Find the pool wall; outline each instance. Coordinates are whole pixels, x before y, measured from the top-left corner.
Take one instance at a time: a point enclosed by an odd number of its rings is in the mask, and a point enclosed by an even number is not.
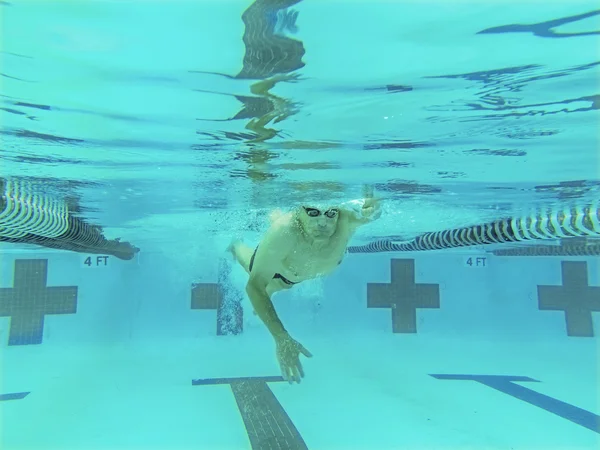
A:
[[[409,336],[498,340],[597,339],[600,328],[600,286],[598,257],[505,257],[479,251],[412,253],[349,254],[335,273],[321,280],[312,281],[274,295],[273,302],[283,322],[292,335],[328,334],[387,333]],[[174,263],[175,256],[158,252],[142,253],[130,262],[110,257],[55,251],[23,251],[13,248],[3,252],[0,265],[0,338],[2,346],[140,343],[157,340],[189,340],[218,335],[266,335],[266,330],[254,315],[244,290],[246,275],[230,258],[202,256],[193,265]]]

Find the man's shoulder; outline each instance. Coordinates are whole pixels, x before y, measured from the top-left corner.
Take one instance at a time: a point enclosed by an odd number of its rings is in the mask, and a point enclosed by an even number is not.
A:
[[[264,254],[278,255],[282,256],[285,255],[294,248],[298,241],[298,230],[291,215],[284,214],[271,224],[270,228],[267,231],[262,238],[259,244],[259,253]]]
[[[274,209],[269,215],[271,225],[277,224],[280,226],[284,226],[290,223],[293,213],[291,212],[285,212],[279,209]]]
[[[271,218],[271,228],[275,230],[279,230],[288,232],[292,232],[297,229],[297,225],[295,219],[295,215],[293,211],[285,212],[279,210],[272,213]]]

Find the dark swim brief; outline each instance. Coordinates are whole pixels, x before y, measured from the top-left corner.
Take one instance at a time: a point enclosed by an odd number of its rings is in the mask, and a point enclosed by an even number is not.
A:
[[[284,277],[281,274],[278,273],[274,274],[273,279],[280,279],[285,283],[289,285],[293,285],[298,283],[294,282],[293,282]],[[258,249],[258,247],[257,246],[250,260],[249,267],[249,272],[251,272],[253,265],[255,256]]]

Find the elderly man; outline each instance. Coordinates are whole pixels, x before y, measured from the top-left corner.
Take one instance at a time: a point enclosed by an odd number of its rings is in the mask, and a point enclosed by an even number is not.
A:
[[[365,198],[360,211],[344,206],[325,206],[313,204],[306,204],[286,213],[276,211],[271,214],[271,226],[257,247],[253,249],[238,241],[232,242],[228,249],[249,275],[246,291],[257,315],[265,324],[275,340],[276,352],[283,378],[291,383],[295,381],[299,383],[304,374],[300,358],[300,352],[307,357],[312,357],[310,352],[290,336],[277,315],[271,300],[272,293],[289,288],[300,282],[330,274],[341,263],[346,251],[348,243],[358,227],[379,218],[381,214],[380,201],[373,196],[373,189],[365,186],[364,193]]]

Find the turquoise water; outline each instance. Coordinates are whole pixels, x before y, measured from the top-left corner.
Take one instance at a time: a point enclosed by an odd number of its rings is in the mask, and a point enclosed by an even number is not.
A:
[[[496,217],[496,208],[509,211],[516,205],[595,191],[598,177],[597,34],[584,34],[598,29],[598,14],[553,27],[551,22],[593,11],[593,2],[508,5],[490,5],[400,2],[302,2],[295,5],[297,32],[287,30],[244,46],[242,14],[250,4],[243,1],[213,2],[23,2],[3,3],[2,85],[3,171],[6,175],[31,176],[56,180],[56,184],[81,193],[90,216],[112,227],[202,210],[218,211],[285,206],[311,198],[348,199],[360,196],[360,183],[373,183],[390,198],[385,207],[391,212],[369,230],[370,237],[426,231]],[[244,64],[245,50],[284,47],[278,58],[300,69],[271,73],[267,57]],[[278,107],[283,120],[265,125],[276,133],[271,139],[252,144],[257,134],[246,126]],[[269,93],[278,99],[252,94],[252,85],[275,75],[298,77],[295,82],[278,81]],[[516,23],[540,32],[482,32]],[[218,222],[218,230],[234,231],[245,224],[230,220]],[[266,106],[248,106],[235,97],[261,97]],[[259,78],[244,78],[244,68],[255,66]],[[304,50],[302,55],[284,53],[288,47]]]
[[[102,227],[108,239],[120,238],[142,248],[132,262],[112,261],[108,271],[86,272],[85,255],[3,243],[2,289],[13,285],[13,262],[21,257],[50,258],[48,284],[80,286],[80,323],[59,315],[46,320],[43,346],[3,344],[4,393],[31,391],[29,398],[2,404],[4,448],[251,448],[236,410],[202,410],[201,403],[220,402],[215,393],[187,395],[189,380],[250,376],[276,376],[271,347],[249,352],[248,342],[268,342],[261,325],[245,305],[246,342],[214,338],[214,317],[202,316],[203,331],[189,311],[190,283],[214,283],[223,270],[216,262],[233,236],[255,245],[266,227],[268,211],[315,201],[334,203],[360,198],[363,184],[373,185],[383,201],[383,217],[359,230],[350,244],[409,240],[423,233],[468,226],[525,214],[534,207],[567,205],[599,198],[600,13],[595,2],[366,2],[270,0],[244,1],[20,1],[1,1],[0,106],[0,176],[37,182],[47,195],[69,200],[80,218]],[[418,333],[396,347],[387,309],[376,317],[364,311],[366,284],[390,282],[390,255],[356,255],[329,280],[300,287],[276,305],[292,328],[327,361],[311,366],[304,394],[288,386],[272,388],[309,448],[534,448],[595,448],[598,431],[507,404],[508,400],[465,388],[461,381],[420,381],[419,374],[466,373],[538,377],[549,383],[543,392],[597,416],[597,309],[592,318],[596,335],[585,341],[566,337],[562,313],[540,320],[530,281],[543,285],[561,284],[561,264],[527,258],[473,275],[467,258],[492,258],[480,247],[450,256],[426,253],[416,276],[424,283],[440,283],[442,292],[464,279],[466,292],[444,293],[450,313],[440,318],[426,311]],[[53,406],[68,390],[72,395],[57,414],[71,426],[63,435],[40,411]],[[484,420],[455,405],[472,398],[478,410],[494,403],[497,415]],[[390,379],[397,369],[407,386],[428,386],[423,395],[400,393]],[[575,259],[589,264],[589,286],[598,286],[597,258]],[[395,395],[415,408],[399,415],[404,425],[397,425]],[[361,428],[372,410],[384,411],[387,419]],[[54,437],[27,435],[28,418]],[[155,388],[170,398],[156,407],[147,398]],[[352,305],[342,320],[330,309],[346,300]],[[231,284],[243,293],[244,275],[234,267]],[[356,409],[328,398],[326,393],[363,403]],[[49,385],[34,375],[47,366],[54,379]],[[138,378],[139,371],[154,372],[132,390],[127,383]],[[191,353],[214,360],[218,369],[206,368]],[[212,424],[201,433],[190,411]],[[0,318],[2,340],[9,335],[10,319]],[[534,431],[506,417],[529,417]],[[340,336],[361,352],[340,349]],[[67,376],[53,362],[59,360],[72,370]],[[113,393],[123,400],[119,407],[107,400]],[[445,382],[459,386],[448,398]],[[360,390],[367,379],[380,388]],[[71,406],[88,411],[74,419]],[[92,424],[105,420],[106,435]],[[424,360],[424,354],[436,355],[437,364]],[[327,398],[327,405],[315,405],[315,398]],[[122,408],[123,424],[113,408]],[[440,413],[428,424],[433,408]],[[259,448],[281,448],[271,442]],[[95,389],[88,399],[85,385]]]

